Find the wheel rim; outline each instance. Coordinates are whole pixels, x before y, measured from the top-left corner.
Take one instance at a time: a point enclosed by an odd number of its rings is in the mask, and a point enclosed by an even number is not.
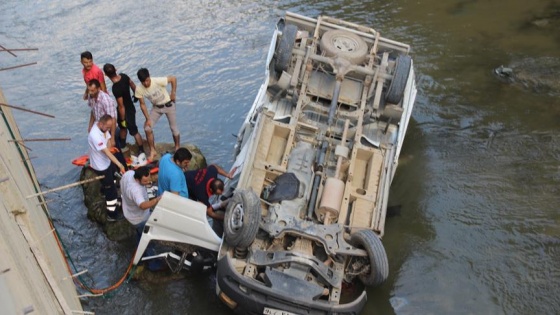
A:
[[[237,204],[232,210],[231,216],[229,222],[228,222],[230,227],[232,231],[238,231],[243,225],[244,210],[241,204]]]
[[[332,40],[332,44],[338,49],[343,52],[353,52],[357,50],[359,46],[358,42],[352,38],[345,36],[340,36],[334,37]]]

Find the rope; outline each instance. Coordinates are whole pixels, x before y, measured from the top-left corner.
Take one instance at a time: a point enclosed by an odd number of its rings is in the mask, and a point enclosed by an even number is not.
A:
[[[136,268],[133,264],[134,253],[130,262],[123,276],[114,284],[108,287],[99,289],[93,288],[86,284],[81,275],[72,278],[75,284],[93,294],[101,296],[105,295],[109,292],[113,291],[120,287],[124,283],[129,281],[134,274]],[[50,227],[54,230],[55,239],[59,249],[66,259],[64,260],[68,271],[71,275],[78,272],[78,270],[67,249],[63,243],[57,230],[53,223],[52,217],[51,217],[44,204],[43,204],[42,208],[49,222]],[[0,113],[5,124],[12,139],[15,139],[15,135],[9,123],[4,111],[0,110]],[[34,171],[32,167],[29,163],[29,161],[24,161],[24,165],[30,177],[33,178]],[[25,155],[19,146],[16,146],[20,156],[25,160]],[[34,184],[35,191],[40,193],[40,189]],[[71,272],[73,268],[76,272]],[[40,198],[44,200],[42,196]]]
[[[73,277],[74,283],[83,289],[95,295],[102,296],[111,291],[113,291],[120,287],[124,283],[128,283],[131,278],[134,274],[136,268],[133,264],[134,253],[130,262],[125,272],[121,278],[114,284],[108,287],[99,289],[93,288],[87,285],[81,276]],[[78,270],[73,261],[67,249],[62,242],[59,234],[53,224],[51,217],[48,217],[50,225],[55,231],[55,238],[60,251],[67,259],[65,261],[67,269],[70,274],[75,273],[71,270],[74,269],[76,273]]]

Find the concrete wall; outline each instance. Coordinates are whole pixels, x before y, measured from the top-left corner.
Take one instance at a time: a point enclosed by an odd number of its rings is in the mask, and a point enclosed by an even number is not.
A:
[[[24,147],[10,141],[22,138],[9,108],[0,105],[0,314],[65,314],[80,313],[82,308],[76,293],[76,289],[67,269],[64,256],[60,251],[51,226],[45,213],[46,208],[42,197],[25,198],[39,191],[39,186],[27,152]],[[0,89],[0,103],[8,103],[4,97]]]

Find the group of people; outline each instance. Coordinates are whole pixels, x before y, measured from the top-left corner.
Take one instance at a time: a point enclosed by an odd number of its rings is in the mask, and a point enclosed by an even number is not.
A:
[[[150,199],[145,187],[152,184],[150,172],[148,166],[143,166],[136,169],[126,171],[122,177],[120,184],[124,217],[135,227],[139,239],[150,214],[149,210],[156,206],[165,191],[200,202],[207,207],[207,215],[212,222],[212,228],[220,238],[223,233],[223,222],[225,209],[228,203],[227,199],[223,201],[218,199],[211,203],[211,197],[221,196],[224,190],[224,183],[217,175],[221,175],[227,178],[232,178],[235,169],[228,173],[218,165],[213,164],[205,168],[197,170],[188,170],[188,166],[193,156],[188,149],[180,147],[174,154],[168,153],[164,154],[159,162],[158,181],[158,197]]]
[[[91,109],[88,131],[90,166],[98,175],[103,175],[102,190],[105,196],[108,221],[115,221],[121,218],[118,208],[119,201],[114,175],[123,174],[120,182],[122,211],[124,216],[136,229],[139,238],[150,214],[150,210],[156,206],[162,195],[166,191],[203,203],[207,208],[207,214],[216,233],[221,236],[223,232],[222,222],[227,201],[210,201],[212,196],[220,196],[224,189],[224,183],[217,175],[231,178],[235,169],[228,173],[218,165],[211,165],[204,169],[187,171],[192,155],[188,149],[180,147],[180,134],[176,122],[176,111],[175,107],[177,80],[174,76],[160,77],[150,77],[149,71],[145,68],[138,69],[137,75],[140,85],[136,85],[126,73],[118,73],[113,64],[105,64],[102,71],[93,62],[93,55],[88,51],[81,53],[82,72],[86,87],[83,98]],[[144,129],[150,152],[150,162],[157,156],[152,128],[163,115],[167,115],[175,146],[175,153],[165,153],[159,161],[158,184],[158,196],[150,199],[145,187],[152,184],[149,167],[143,166],[127,172],[126,161],[118,150],[113,153],[111,147],[122,148],[126,145],[127,130],[133,138],[143,154],[143,141],[136,124],[136,110],[133,104],[137,98],[145,118]],[[114,99],[107,93],[103,73],[111,80]],[[148,114],[145,98],[152,102],[152,108]],[[167,91],[167,85],[171,85],[171,93]],[[117,140],[117,124],[120,129]],[[134,94],[134,101],[130,91]]]

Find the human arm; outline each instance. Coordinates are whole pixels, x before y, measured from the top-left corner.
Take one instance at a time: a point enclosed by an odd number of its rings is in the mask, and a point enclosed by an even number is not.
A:
[[[123,97],[117,97],[116,99],[117,103],[118,117],[119,121],[124,121],[126,116],[125,115],[125,108],[124,106]],[[123,127],[125,127],[124,125]]]
[[[176,96],[177,80],[175,76],[168,76],[167,79],[168,82],[171,86],[171,90],[170,97],[171,101],[175,102],[176,100]]]
[[[90,112],[90,117],[88,127],[88,133],[90,132],[94,122],[94,118],[93,111]]]
[[[114,147],[116,144],[115,139],[117,135],[116,134],[116,123],[112,123],[111,127],[111,131],[110,132],[112,136],[111,137],[109,140],[110,147]]]
[[[218,174],[230,179],[232,178],[234,173],[235,173],[236,168],[234,168],[228,173],[222,168],[218,165],[216,164],[212,164],[216,169],[218,173]]]
[[[107,92],[107,88],[105,82],[105,81],[102,75],[101,74],[100,86],[101,90],[102,90],[107,93],[109,92]]]
[[[147,200],[143,202],[138,205],[142,210],[147,210],[156,206],[159,201],[162,197],[162,195],[159,196],[150,200]]]
[[[133,93],[134,94],[136,90],[136,86],[134,82],[133,83],[132,79],[129,79],[129,85]]]
[[[145,127],[151,127],[151,123],[149,114],[143,97],[139,97],[140,107],[141,110],[145,118]]]
[[[226,207],[228,203],[229,199],[228,199],[224,201],[220,201],[207,207],[207,215],[214,219],[223,221],[225,213],[224,213]],[[219,211],[218,213],[218,210],[224,210],[224,211]]]
[[[123,174],[125,172],[125,168],[111,152],[109,147],[105,147],[105,148],[101,150],[106,154],[109,158],[119,169],[121,174]]]
[[[108,95],[110,94],[104,93],[102,99],[101,97],[101,101],[103,105],[105,113],[109,115],[114,119],[114,123],[111,124],[111,127],[110,131],[111,137],[109,141],[111,147],[114,147],[116,143],[115,140],[117,135],[116,134],[116,129],[118,120],[117,107],[113,98],[112,98]]]

